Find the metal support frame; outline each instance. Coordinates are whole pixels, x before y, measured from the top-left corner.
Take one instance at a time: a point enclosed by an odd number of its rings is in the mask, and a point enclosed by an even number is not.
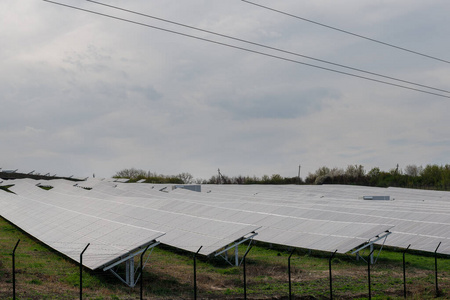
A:
[[[387,238],[391,233],[390,231],[385,231],[384,233],[379,235],[375,236],[375,239],[371,239],[369,240],[362,246],[353,251],[351,254],[357,254],[357,259],[362,258],[365,262],[366,260],[358,253],[362,250],[368,247],[370,248],[370,256],[367,258],[369,259],[371,264],[375,264],[382,250],[384,245]],[[378,250],[377,258],[374,260],[373,254],[374,250],[373,244],[377,242],[383,239],[384,239],[383,243],[379,251]]]
[[[135,287],[139,280],[142,275],[143,269],[147,263],[153,251],[154,247],[159,246],[160,242],[153,241],[153,243],[150,243],[144,246],[139,247],[139,250],[123,257],[117,261],[104,268],[103,267],[103,271],[109,271],[115,275],[119,280],[126,284],[130,287]],[[144,263],[142,264],[143,255],[141,255],[140,260],[140,266],[141,266],[138,270],[138,275],[136,276],[135,264],[134,259],[137,255],[144,254],[148,249],[152,250],[148,253]],[[125,271],[124,278],[119,274],[118,269],[119,265],[125,261]]]
[[[227,247],[214,255],[217,256],[215,257],[219,256],[221,257],[232,266],[240,266],[242,263],[244,258],[239,262],[239,256],[238,246],[250,240],[250,241],[247,247],[247,252],[250,247],[254,237],[258,234],[254,232],[252,232],[248,235],[243,237],[239,240],[235,242],[231,245]],[[229,261],[228,251],[234,248],[234,265],[233,263]]]

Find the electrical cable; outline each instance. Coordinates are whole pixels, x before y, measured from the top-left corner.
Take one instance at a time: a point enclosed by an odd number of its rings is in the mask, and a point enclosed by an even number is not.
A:
[[[250,1],[244,0],[240,0],[243,2],[257,6],[265,9],[285,15],[298,19],[318,25],[324,27],[337,31],[358,37],[364,39],[397,49],[418,55],[429,58],[435,60],[450,64],[450,61],[425,54],[412,50],[398,46],[385,42],[358,34],[335,27],[321,23],[308,19],[298,16],[285,12],[259,4]]]
[[[73,9],[90,13],[117,20],[154,29],[160,30],[166,32],[199,40],[248,52],[285,61],[303,65],[312,67],[327,71],[362,79],[388,85],[410,90],[446,98],[450,98],[450,96],[406,86],[394,83],[372,78],[350,73],[329,68],[320,66],[291,59],[250,49],[225,43],[212,40],[188,34],[155,26],[131,20],[110,15],[86,9],[65,4],[48,0],[42,0],[42,1],[61,6]]]
[[[86,0],[86,1],[107,7],[113,8],[119,10],[146,17],[154,19],[172,24],[199,31],[211,34],[241,42],[261,47],[272,50],[278,51],[284,53],[301,57],[320,62],[356,71],[376,76],[405,83],[422,87],[446,93],[450,93],[450,91],[421,84],[415,83],[410,81],[404,80],[389,76],[352,67],[320,59],[315,58],[297,53],[266,45],[254,42],[211,31],[168,20],[161,18],[138,12],[107,4],[92,0]]]

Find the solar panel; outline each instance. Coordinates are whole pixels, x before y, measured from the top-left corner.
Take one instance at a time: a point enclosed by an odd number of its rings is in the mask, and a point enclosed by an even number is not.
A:
[[[314,249],[325,251],[334,251],[336,246],[329,242],[323,242],[314,244],[301,242],[297,235],[306,233],[320,240],[326,239],[340,240],[338,252],[345,252],[365,242],[377,234],[385,231],[392,227],[391,225],[379,224],[360,224],[353,222],[322,220],[298,217],[293,214],[291,207],[279,206],[260,203],[256,205],[254,198],[256,194],[252,196],[252,201],[247,199],[238,202],[237,200],[227,201],[230,197],[226,194],[222,196],[210,193],[195,193],[185,190],[173,190],[169,193],[155,193],[155,189],[148,190],[140,189],[141,193],[147,193],[147,199],[151,197],[160,197],[159,201],[146,201],[147,207],[158,207],[159,211],[182,213],[197,218],[205,217],[225,222],[244,222],[260,227],[256,240],[271,243],[280,243],[284,245]],[[277,240],[266,238],[264,232],[270,228],[269,223],[286,222],[285,227],[281,228],[282,233],[277,233]],[[344,232],[344,228],[352,227],[360,228],[357,234]],[[125,190],[134,189],[136,185],[117,185],[115,188]],[[369,227],[376,233],[370,236],[363,234],[370,231],[361,229],[362,225]],[[131,203],[136,200],[128,199],[127,203]],[[271,225],[274,229],[278,229],[275,225]],[[294,244],[290,239],[297,240]],[[220,204],[213,204],[218,200]],[[341,232],[335,228],[342,228]],[[161,241],[165,243],[165,237]]]
[[[5,218],[52,248],[62,253],[76,261],[79,261],[79,255],[86,245],[90,243],[89,248],[84,255],[83,264],[90,269],[96,269],[107,265],[116,259],[152,242],[161,237],[163,233],[143,228],[99,218],[95,216],[80,213],[45,203],[39,200],[34,200],[17,195],[4,193],[0,198],[1,215]]]
[[[289,207],[287,215],[322,220],[330,220],[344,222],[380,224],[387,224],[392,225],[391,234],[384,244],[389,246],[406,248],[410,244],[412,249],[430,252],[434,252],[438,244],[442,242],[438,250],[439,253],[450,254],[450,207],[450,192],[417,190],[394,188],[382,188],[332,185],[314,186],[253,186],[247,190],[245,186],[235,188],[226,186],[211,186],[203,188],[211,192],[208,194],[231,195],[235,199],[245,199],[246,203],[257,203],[252,210],[259,211],[268,211],[267,207],[261,209],[260,205],[268,205],[281,207],[277,212],[283,212]],[[362,197],[369,194],[374,195],[390,195],[391,201],[363,201]],[[237,203],[227,204],[219,200],[213,205],[228,207]],[[277,201],[277,193],[283,201]],[[262,232],[257,238],[263,237]]]
[[[66,210],[77,214],[78,222],[82,224],[87,222],[86,216],[100,218],[109,221],[147,230],[153,232],[163,232],[165,236],[160,236],[159,240],[164,243],[187,251],[196,252],[201,245],[202,247],[200,254],[209,255],[241,238],[259,227],[244,223],[224,221],[201,217],[195,217],[182,212],[182,207],[173,211],[167,211],[148,207],[146,198],[128,197],[120,196],[126,192],[115,188],[116,185],[108,182],[99,184],[92,184],[92,190],[85,190],[78,187],[69,186],[59,183],[52,189],[47,191],[39,188],[29,181],[15,181],[16,185],[10,189],[20,195],[24,195],[24,201],[32,202],[36,204],[35,210],[29,210],[25,205],[21,208],[26,210],[31,214],[37,214],[43,218],[54,219],[52,209]],[[82,234],[86,241],[93,237],[93,232],[84,232],[83,229],[76,228],[78,233]],[[38,238],[44,232],[40,231],[33,234]],[[124,242],[128,241],[128,237],[122,236],[121,238]],[[166,194],[157,191],[158,194]],[[11,222],[16,223],[13,218]],[[91,225],[95,227],[95,223]]]

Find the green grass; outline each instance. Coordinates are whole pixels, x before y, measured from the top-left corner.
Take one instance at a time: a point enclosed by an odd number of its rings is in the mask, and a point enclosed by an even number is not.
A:
[[[38,187],[44,190],[48,190],[47,191],[52,189],[54,187],[50,186],[46,186],[40,185]]]
[[[0,190],[7,191],[5,192],[14,193],[8,189],[14,185],[6,185],[4,186],[0,186]]]
[[[16,251],[16,265],[17,293],[19,299],[75,299],[79,297],[79,265],[71,260],[40,243],[0,217],[0,299],[12,299],[12,275],[11,271],[12,251],[18,239],[21,239]],[[193,299],[193,254],[165,246],[160,246],[154,249],[144,273],[144,297],[154,299]],[[268,245],[258,244],[253,246],[246,259],[247,273],[247,293],[250,299],[266,299],[288,297],[288,283],[287,266],[289,250],[282,247],[269,248]],[[231,266],[220,258],[207,258],[199,256],[197,262],[198,298],[225,299],[241,299],[243,294],[243,268]],[[298,250],[291,257],[292,290],[295,295],[315,299],[329,299],[329,261],[330,253],[302,251]],[[354,255],[337,255],[332,259],[333,291],[335,299],[366,299],[368,295],[367,265],[363,260],[357,261]],[[376,264],[371,267],[371,286],[373,299],[403,299],[403,284],[402,253],[391,249],[383,249]],[[406,254],[406,264],[408,297],[412,299],[431,299],[435,297],[434,282],[434,256],[411,251]],[[139,299],[139,288],[128,288],[109,272],[83,270],[83,294],[85,299]],[[447,257],[438,257],[439,285],[445,299],[449,297],[450,281],[449,275],[450,261]],[[240,259],[247,249],[244,245],[239,247]]]

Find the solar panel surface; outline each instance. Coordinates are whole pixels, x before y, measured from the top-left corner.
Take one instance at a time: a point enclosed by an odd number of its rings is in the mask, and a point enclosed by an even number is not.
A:
[[[253,186],[248,189],[244,186],[230,187],[209,185],[203,189],[210,194],[230,195],[236,201],[232,204],[217,200],[217,206],[222,207],[237,206],[239,201],[246,203],[247,207],[249,203],[261,203],[265,206],[277,206],[291,216],[306,217],[317,220],[326,220],[372,224],[388,224],[394,226],[391,230],[391,234],[386,241],[387,246],[406,248],[410,244],[412,249],[430,252],[434,252],[440,242],[439,253],[450,254],[450,193],[441,191],[430,191],[395,188],[381,188],[354,186],[331,185],[313,186]],[[389,195],[392,201],[375,201],[361,200],[364,195]],[[256,204],[252,210],[266,211],[270,209]],[[261,238],[262,234],[256,238]]]
[[[172,246],[189,251],[196,252],[201,245],[202,247],[200,254],[208,255],[237,240],[257,229],[259,227],[243,223],[223,221],[206,218],[194,217],[177,210],[169,211],[153,208],[147,204],[148,199],[132,193],[133,197],[126,197],[122,195],[131,193],[118,189],[110,182],[95,184],[95,188],[89,190],[76,186],[68,185],[62,182],[40,182],[41,185],[54,187],[50,190],[44,190],[36,186],[36,182],[16,180],[11,190],[18,195],[9,194],[2,206],[7,207],[7,203],[20,196],[23,200],[18,208],[19,214],[8,214],[8,210],[1,209],[1,215],[39,239],[46,231],[33,231],[34,222],[39,223],[41,219],[54,220],[58,214],[52,211],[69,211],[77,216],[74,220],[74,227],[78,226],[83,228],[76,228],[75,233],[71,235],[66,232],[67,239],[71,239],[78,244],[86,244],[95,238],[96,223],[85,220],[87,216],[152,232],[159,232],[160,241]],[[135,239],[141,241],[143,235],[139,232],[119,236],[125,244]],[[30,223],[22,224],[19,216],[21,211],[31,215],[36,215],[34,219],[30,219]],[[67,249],[58,245],[64,254]],[[61,223],[54,223],[54,227],[60,227]],[[111,234],[115,232],[123,233],[112,229]],[[164,193],[156,191],[155,195]],[[31,207],[28,203],[36,204]],[[78,233],[82,233],[82,240]],[[134,244],[130,242],[130,246]]]
[[[10,221],[31,235],[37,238],[46,244],[78,262],[80,253],[89,242],[90,245],[83,258],[83,264],[91,269],[96,269],[107,265],[119,257],[127,255],[134,250],[151,242],[161,237],[163,233],[140,227],[109,220],[87,213],[80,213],[42,200],[46,198],[43,194],[47,191],[23,183],[14,191],[23,194],[31,194],[36,197],[22,196],[4,192],[0,198],[1,216]]]
[[[115,185],[115,189],[137,193],[141,193],[146,199],[146,205],[163,211],[181,213],[198,218],[207,218],[227,222],[243,222],[255,225],[260,228],[255,239],[259,241],[297,247],[328,251],[337,251],[344,253],[392,227],[391,225],[379,224],[358,223],[351,220],[337,221],[325,219],[314,219],[309,216],[302,217],[300,209],[294,212],[291,207],[275,203],[280,196],[279,192],[266,199],[262,197],[249,186],[243,187],[246,194],[250,189],[251,196],[238,195],[234,188],[241,189],[236,186],[232,186],[226,191],[233,193],[198,193],[183,189],[176,189],[168,188],[169,193],[160,193],[161,186],[144,184],[121,184]],[[127,203],[132,203],[134,199],[128,199]],[[165,243],[166,236],[160,240]]]

